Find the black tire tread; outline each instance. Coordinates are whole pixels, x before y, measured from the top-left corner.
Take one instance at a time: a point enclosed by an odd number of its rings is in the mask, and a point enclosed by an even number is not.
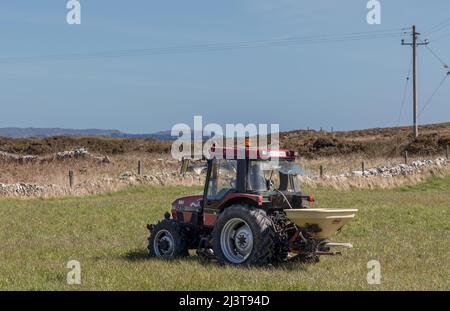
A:
[[[230,264],[221,251],[220,238],[221,231],[226,222],[230,219],[236,217],[244,219],[252,229],[256,229],[258,232],[254,233],[254,248],[248,259],[240,265],[249,266],[261,266],[271,264],[275,251],[275,233],[271,219],[267,215],[265,211],[260,209],[245,205],[233,205],[226,208],[220,215],[213,230],[213,245],[214,253],[219,264]]]
[[[170,232],[174,239],[175,247],[173,255],[170,257],[159,257],[166,259],[173,259],[185,257],[189,255],[186,234],[183,227],[179,223],[172,219],[165,219],[160,221],[155,225],[154,225],[148,238],[148,247],[150,257],[158,257],[155,253],[153,247],[153,241],[155,237],[157,232],[164,229]]]

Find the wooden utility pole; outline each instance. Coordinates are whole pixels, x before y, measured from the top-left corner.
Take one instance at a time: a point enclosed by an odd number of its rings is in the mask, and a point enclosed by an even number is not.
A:
[[[418,137],[418,133],[417,114],[417,81],[416,76],[417,72],[416,63],[416,59],[417,53],[416,55],[417,40],[416,27],[417,26],[413,25],[412,37],[413,55],[413,128],[414,126],[413,132],[414,138]]]
[[[416,31],[416,27],[414,24],[412,27],[412,42],[407,44],[403,38],[402,41],[402,45],[407,45],[412,46],[412,57],[413,85],[413,132],[414,138],[417,138],[419,134],[418,131],[418,123],[417,116],[418,112],[417,81],[417,53],[416,48],[420,45],[428,45],[428,39],[422,42],[418,42],[418,36],[421,34]]]

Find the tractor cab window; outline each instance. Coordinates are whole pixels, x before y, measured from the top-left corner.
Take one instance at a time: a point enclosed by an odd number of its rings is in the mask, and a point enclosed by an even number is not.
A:
[[[259,192],[264,191],[269,191],[273,189],[276,189],[280,191],[295,192],[299,191],[298,176],[302,174],[301,168],[294,162],[285,160],[281,160],[277,162],[255,160],[250,162],[248,182],[248,189],[250,190]]]
[[[268,180],[263,169],[263,166],[261,161],[250,161],[250,166],[248,170],[248,179],[247,188],[250,190],[259,192],[262,191],[267,191],[268,189]]]
[[[235,160],[219,159],[221,160],[213,159],[211,169],[211,173],[208,186],[207,199],[212,200],[218,200],[222,198],[230,191],[236,189],[237,165],[237,161]]]

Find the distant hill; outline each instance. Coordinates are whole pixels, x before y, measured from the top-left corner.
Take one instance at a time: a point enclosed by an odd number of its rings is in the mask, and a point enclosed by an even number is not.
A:
[[[171,136],[171,131],[162,131],[154,133],[148,134],[131,134],[125,133],[118,131],[120,133],[114,133],[108,136],[119,138],[138,138],[151,139],[155,139],[165,141],[171,141],[176,139],[176,137]]]
[[[131,138],[154,139],[165,141],[173,141],[178,137],[173,137],[170,130],[146,134],[131,134],[122,132],[118,130],[104,129],[76,129],[54,128],[22,128],[10,127],[8,128],[0,128],[0,137],[17,138],[33,138],[31,137],[41,138],[58,136],[77,137],[100,136],[118,138]],[[192,137],[194,137],[194,133],[192,133]],[[202,138],[208,138],[207,136]]]
[[[41,137],[62,136],[106,136],[119,135],[121,132],[117,130],[111,130],[89,129],[75,129],[53,128],[24,128],[11,127],[7,128],[0,128],[0,136],[6,137],[17,138]]]
[[[47,137],[60,136],[100,136],[120,138],[137,138],[165,140],[175,140],[170,134],[170,131],[165,131],[149,134],[130,134],[122,132],[118,130],[102,129],[76,129],[54,128],[22,128],[11,127],[7,128],[0,128],[0,136],[4,137],[15,138]]]

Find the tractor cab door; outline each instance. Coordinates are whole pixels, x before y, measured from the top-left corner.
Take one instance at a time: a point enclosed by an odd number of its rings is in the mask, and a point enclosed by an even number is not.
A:
[[[203,195],[203,224],[208,227],[213,227],[220,211],[220,208],[225,198],[229,193],[236,192],[239,187],[237,183],[238,160],[230,159],[232,160],[224,159],[212,159],[208,161],[208,171],[206,177],[205,191]]]
[[[224,198],[231,192],[236,192],[237,186],[237,160],[233,159],[230,160],[226,159],[212,159],[208,161],[208,169],[205,187],[203,205],[204,203],[204,211],[207,212],[212,209],[217,210],[220,206]]]

